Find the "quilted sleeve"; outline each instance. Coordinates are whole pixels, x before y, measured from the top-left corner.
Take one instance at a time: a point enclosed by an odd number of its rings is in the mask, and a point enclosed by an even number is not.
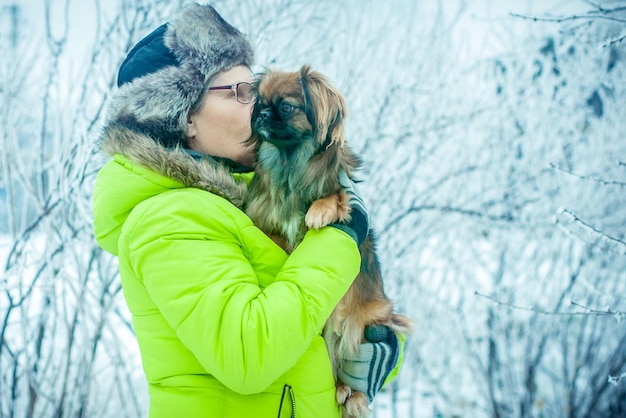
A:
[[[293,365],[309,346],[314,336],[318,335],[333,308],[345,293],[358,273],[360,258],[355,242],[346,233],[330,227],[308,232],[303,241],[289,257],[251,223],[249,219],[221,198],[199,191],[178,192],[164,194],[139,206],[128,220],[125,233],[129,242],[130,265],[161,313],[183,343],[194,354],[205,369],[232,390],[241,393],[256,393],[262,391]],[[274,279],[266,286],[261,286],[258,276],[249,261],[249,257],[266,257],[268,263],[278,265]]]

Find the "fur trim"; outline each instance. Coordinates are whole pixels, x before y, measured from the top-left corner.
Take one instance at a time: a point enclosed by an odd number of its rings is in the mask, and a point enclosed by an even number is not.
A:
[[[105,128],[104,133],[99,142],[99,148],[108,155],[121,154],[127,157],[135,163],[146,167],[162,175],[177,181],[188,187],[192,187],[204,190],[220,196],[228,200],[237,207],[242,207],[247,188],[245,181],[237,181],[226,166],[208,157],[201,160],[196,160],[183,149],[179,147],[168,149],[157,143],[147,136],[133,131],[116,124],[112,124]]]
[[[201,98],[211,78],[216,74],[239,65],[251,65],[253,61],[253,50],[246,38],[236,29],[227,23],[211,6],[195,4],[186,6],[167,26],[163,40],[168,49],[177,57],[178,65],[166,66],[155,72],[141,76],[128,83],[124,84],[113,94],[107,116],[107,125],[117,123],[138,132],[149,135],[152,139],[167,145],[180,143],[184,143],[189,111]]]

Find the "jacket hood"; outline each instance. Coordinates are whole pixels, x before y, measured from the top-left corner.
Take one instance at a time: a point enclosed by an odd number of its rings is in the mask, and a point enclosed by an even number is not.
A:
[[[243,204],[248,182],[254,173],[234,174],[227,164],[206,156],[195,158],[181,147],[166,148],[154,141],[149,137],[119,125],[113,124],[106,127],[98,145],[103,152],[115,158],[100,170],[97,177],[93,196],[94,228],[96,238],[102,247],[113,254],[117,254],[117,241],[123,225],[133,209],[142,202],[152,197],[174,189],[193,188],[204,190],[222,197],[241,209]]]

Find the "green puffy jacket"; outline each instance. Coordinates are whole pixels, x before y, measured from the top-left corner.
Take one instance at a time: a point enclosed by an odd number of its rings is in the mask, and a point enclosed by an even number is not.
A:
[[[295,416],[299,418],[337,418],[342,415],[335,401],[335,386],[329,358],[321,333],[324,323],[357,274],[360,262],[357,246],[345,232],[329,227],[309,232],[290,257],[254,225],[236,205],[241,203],[250,174],[237,175],[209,160],[197,161],[181,150],[166,150],[149,139],[121,128],[108,128],[103,137],[101,148],[114,158],[99,171],[94,190],[94,225],[96,237],[102,248],[119,257],[119,267],[125,297],[132,316],[146,377],[149,384],[151,417],[197,417],[270,418]]]

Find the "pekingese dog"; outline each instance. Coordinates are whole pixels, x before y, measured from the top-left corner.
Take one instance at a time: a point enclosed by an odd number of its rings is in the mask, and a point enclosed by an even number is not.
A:
[[[346,104],[342,94],[327,81],[324,76],[305,65],[297,72],[285,72],[271,71],[261,75],[257,88],[258,94],[252,116],[253,141],[257,151],[256,173],[249,187],[244,209],[254,223],[288,252],[293,251],[309,228],[319,228],[329,223],[350,220],[349,197],[340,181],[340,175],[351,177],[360,164],[360,158],[348,148],[344,134],[344,120],[346,116]],[[332,361],[335,377],[340,358],[357,354],[364,339],[364,329],[371,324],[384,324],[397,333],[408,333],[412,328],[412,320],[393,311],[393,304],[385,295],[372,231],[359,248],[362,259],[360,273],[346,294],[334,310],[324,327],[324,336]],[[345,415],[363,418],[370,413],[365,394],[353,390],[343,383],[337,381],[337,402],[344,407]]]

